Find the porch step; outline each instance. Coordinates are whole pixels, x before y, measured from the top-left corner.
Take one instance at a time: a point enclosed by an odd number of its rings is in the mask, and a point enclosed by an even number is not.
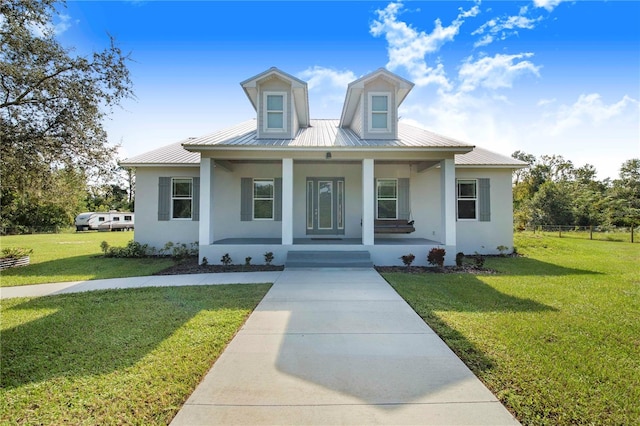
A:
[[[288,251],[287,258],[285,264],[286,268],[344,268],[361,268],[374,267],[372,262],[368,251]]]

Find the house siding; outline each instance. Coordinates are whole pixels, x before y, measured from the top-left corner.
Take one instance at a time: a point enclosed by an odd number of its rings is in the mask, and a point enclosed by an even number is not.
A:
[[[363,110],[362,106],[364,102],[364,97],[365,96],[361,95],[357,106],[354,115],[352,122],[350,127],[353,132],[361,138],[364,138],[363,129]]]
[[[396,104],[396,93],[395,86],[381,79],[377,79],[365,85],[364,95],[361,100],[361,104],[363,113],[362,133],[365,139],[397,139],[397,122],[398,118]],[[390,132],[369,132],[369,125],[370,116],[369,111],[369,94],[376,92],[388,92],[389,96],[389,105],[390,123],[391,125]]]
[[[486,221],[478,220],[474,221],[458,220],[456,224],[457,250],[466,254],[472,254],[476,252],[483,254],[498,254],[497,246],[503,245],[513,249],[513,224],[512,201],[512,174],[510,169],[486,169],[482,168],[472,169],[456,169],[456,179],[477,179],[488,178],[490,183],[490,220]],[[479,199],[478,207],[481,201]]]
[[[149,168],[145,167],[136,169],[136,190],[135,211],[137,218],[135,226],[134,240],[143,244],[148,244],[153,247],[161,248],[168,242],[189,244],[198,240],[198,232],[199,220],[158,220],[159,190],[158,184],[160,177],[182,177],[199,178],[199,167],[191,167]]]

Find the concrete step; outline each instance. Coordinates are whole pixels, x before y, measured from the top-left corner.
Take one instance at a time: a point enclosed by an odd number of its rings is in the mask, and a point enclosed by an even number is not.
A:
[[[285,268],[328,268],[346,268],[369,267],[373,267],[369,251],[289,251],[287,255],[287,259],[285,263]]]

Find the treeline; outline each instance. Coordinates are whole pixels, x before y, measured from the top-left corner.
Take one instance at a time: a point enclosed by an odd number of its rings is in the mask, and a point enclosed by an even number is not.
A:
[[[527,162],[529,167],[514,172],[513,188],[514,224],[518,230],[537,225],[560,225],[618,227],[634,227],[640,225],[640,159],[631,159],[624,162],[620,169],[618,179],[597,180],[595,166],[587,164],[578,168],[570,161],[558,155],[544,155],[539,158],[521,151],[515,151],[511,157]]]

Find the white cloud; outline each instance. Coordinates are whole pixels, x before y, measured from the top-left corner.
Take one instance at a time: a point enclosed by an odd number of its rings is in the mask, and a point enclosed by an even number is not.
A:
[[[543,8],[550,12],[557,6],[561,3],[567,0],[534,0],[533,2],[535,6],[539,8]]]
[[[460,85],[459,90],[463,92],[469,92],[482,87],[490,89],[508,88],[512,87],[513,81],[518,77],[524,74],[529,73],[539,76],[539,72],[540,66],[536,66],[530,61],[523,59],[533,56],[533,53],[522,53],[520,54],[511,55],[497,54],[492,57],[484,57],[474,61],[470,57],[461,67],[459,73]]]
[[[625,113],[629,107],[633,105],[638,106],[638,101],[626,95],[619,101],[608,105],[603,102],[601,95],[593,92],[592,94],[580,95],[577,101],[572,105],[561,105],[553,116],[555,122],[551,131],[552,134],[559,134],[568,130],[587,125],[592,126],[597,126]]]
[[[376,37],[385,36],[388,43],[387,49],[389,60],[386,67],[392,71],[401,68],[405,68],[416,85],[423,86],[430,84],[435,84],[448,89],[450,85],[441,62],[432,67],[426,63],[425,55],[437,52],[445,43],[453,41],[465,19],[476,16],[480,11],[477,5],[466,11],[461,9],[456,19],[448,26],[444,27],[440,19],[435,19],[433,31],[428,34],[413,27],[405,22],[398,20],[398,16],[403,10],[402,3],[391,3],[384,9],[376,11],[377,19],[373,21],[370,27],[370,33]]]
[[[56,16],[58,22],[54,23],[48,23],[44,25],[37,23],[32,22],[27,25],[29,29],[35,37],[43,38],[49,36],[49,35],[58,36],[62,34],[68,30],[71,26],[71,17],[65,14],[61,14]]]
[[[345,97],[347,87],[349,83],[357,79],[356,75],[352,71],[348,70],[340,71],[329,68],[318,66],[313,66],[297,74],[297,77],[307,82],[310,95],[310,113],[313,118],[335,118],[339,117]]]
[[[535,28],[536,23],[541,21],[544,18],[540,17],[534,19],[524,16],[527,12],[527,7],[522,7],[518,15],[510,16],[502,18],[495,18],[490,20],[471,33],[473,35],[482,35],[484,36],[473,45],[477,47],[488,45],[497,39],[502,40],[513,35],[517,35],[519,29],[524,29],[531,30]]]

